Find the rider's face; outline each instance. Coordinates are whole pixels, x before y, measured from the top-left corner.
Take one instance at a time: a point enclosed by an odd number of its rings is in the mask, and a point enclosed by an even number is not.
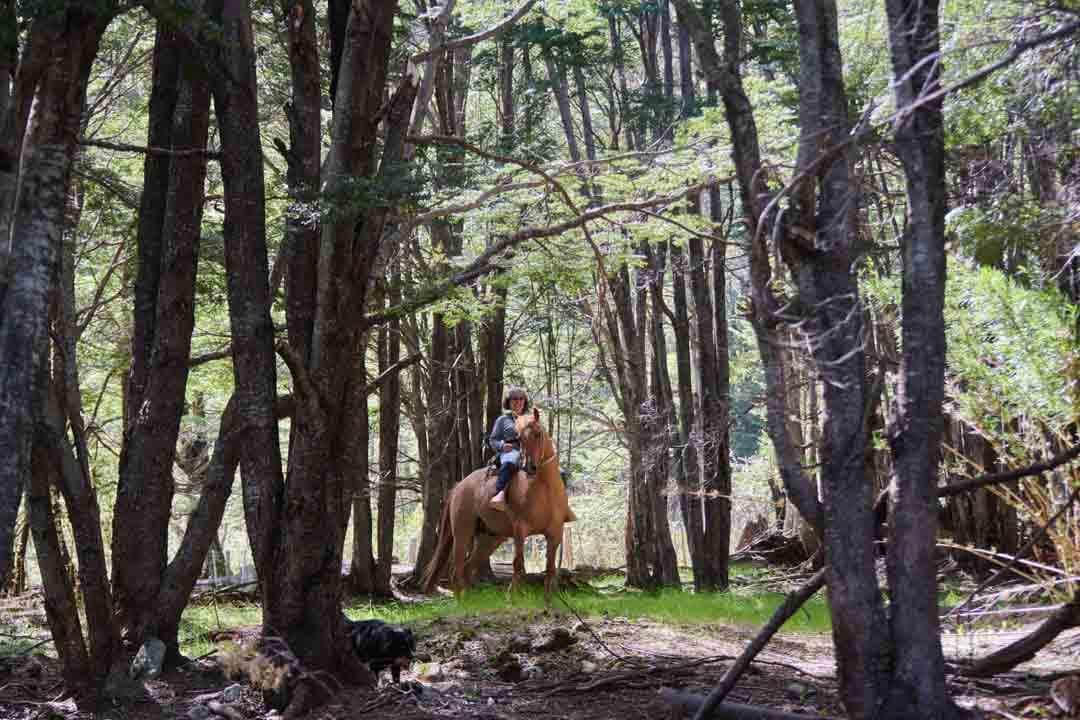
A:
[[[521,397],[514,397],[510,399],[510,406],[513,412],[519,415],[523,412],[525,403],[525,398]]]

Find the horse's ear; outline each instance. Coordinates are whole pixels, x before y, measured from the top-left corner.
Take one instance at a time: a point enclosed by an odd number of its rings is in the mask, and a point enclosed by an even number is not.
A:
[[[533,413],[534,421],[539,422],[540,420],[540,412],[538,407],[534,406],[533,409]]]

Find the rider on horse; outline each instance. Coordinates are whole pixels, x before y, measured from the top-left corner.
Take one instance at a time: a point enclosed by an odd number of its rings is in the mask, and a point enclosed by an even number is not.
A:
[[[514,387],[509,389],[504,399],[503,406],[507,412],[497,418],[489,438],[489,445],[498,453],[499,465],[496,493],[490,503],[491,507],[503,511],[507,510],[505,491],[510,481],[518,472],[521,462],[521,454],[520,439],[515,427],[515,419],[526,412],[530,406],[527,393],[522,388]]]

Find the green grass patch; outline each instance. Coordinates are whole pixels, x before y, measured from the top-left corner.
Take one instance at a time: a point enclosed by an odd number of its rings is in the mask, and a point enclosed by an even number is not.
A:
[[[653,593],[627,590],[614,577],[594,583],[600,590],[568,592],[553,600],[552,610],[570,616],[572,610],[586,618],[611,618],[646,619],[678,625],[734,624],[756,626],[766,623],[785,597],[779,593],[748,592],[737,590],[725,593],[698,593],[667,590]],[[539,613],[545,609],[542,588],[526,587],[509,602],[504,589],[481,585],[469,591],[460,602],[449,596],[418,603],[372,603],[355,601],[345,607],[346,616],[354,620],[374,618],[397,624],[416,625],[439,619],[480,617],[496,621],[502,612],[520,622],[521,610]],[[190,606],[184,613],[180,634],[182,653],[196,657],[212,650],[214,645],[208,638],[215,631],[260,624],[262,610],[256,605],[219,605]],[[828,606],[820,594],[809,601],[782,629],[789,632],[821,633],[830,630]]]
[[[566,593],[553,601],[552,610],[570,613],[569,607],[584,617],[606,617],[645,618],[675,624],[691,624],[734,623],[754,626],[764,624],[784,599],[784,595],[777,593],[696,593],[671,590],[649,593],[619,589],[615,591]],[[352,619],[376,618],[395,623],[410,624],[438,618],[483,616],[488,617],[501,611],[544,609],[543,591],[538,588],[527,587],[510,602],[501,588],[482,586],[468,591],[460,603],[449,597],[419,604],[361,604],[348,607],[345,612]],[[830,627],[828,608],[823,598],[815,597],[784,625],[785,631],[818,633],[828,631]]]
[[[213,633],[247,626],[260,625],[262,621],[262,611],[260,605],[245,603],[214,603],[187,606],[182,616],[179,631],[179,639],[182,653],[189,657],[197,657],[214,650],[216,644],[209,639]]]

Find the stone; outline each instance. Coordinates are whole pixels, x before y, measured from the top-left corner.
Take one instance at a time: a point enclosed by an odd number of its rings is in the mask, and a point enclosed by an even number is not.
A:
[[[132,663],[129,673],[130,677],[135,680],[155,678],[161,674],[166,652],[165,644],[157,638],[149,638],[141,646]]]
[[[231,704],[237,702],[241,699],[243,690],[241,685],[237,684],[232,684],[222,690],[221,697],[223,702]]]
[[[598,669],[598,665],[595,663],[587,660],[583,660],[581,664],[581,671],[588,674],[595,673]]]

